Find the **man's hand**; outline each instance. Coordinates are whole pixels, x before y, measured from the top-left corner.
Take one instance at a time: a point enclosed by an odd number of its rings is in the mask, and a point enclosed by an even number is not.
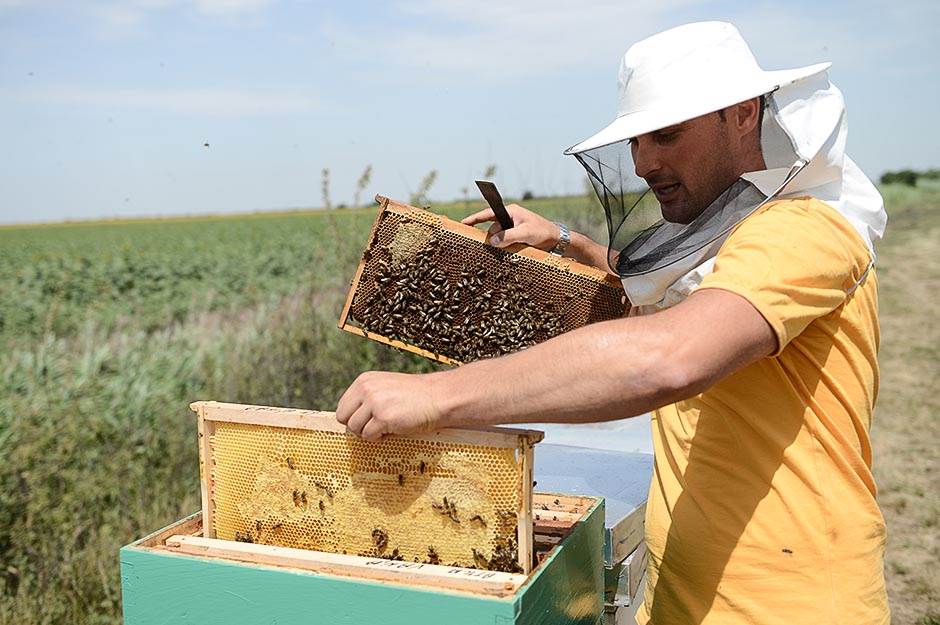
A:
[[[510,204],[505,207],[513,220],[514,226],[508,230],[503,230],[496,218],[493,210],[489,208],[482,210],[463,219],[462,224],[473,225],[493,221],[488,231],[490,244],[500,249],[516,243],[523,243],[547,251],[553,249],[559,241],[560,231],[557,225],[545,218],[517,204]]]
[[[517,204],[511,204],[506,207],[515,225],[507,230],[503,230],[491,208],[484,209],[463,219],[462,224],[473,225],[493,221],[488,231],[490,244],[501,249],[516,243],[523,243],[545,251],[551,251],[557,244],[560,237],[560,229],[555,223]],[[598,244],[585,235],[571,231],[570,236],[571,240],[564,255],[582,263],[596,267],[601,270],[616,276],[609,268],[606,247]]]
[[[387,434],[411,434],[435,431],[444,428],[441,401],[441,384],[435,374],[408,374],[385,372],[367,372],[361,374],[342,396],[337,406],[336,415],[338,421],[346,425],[348,431],[369,440],[377,440]]]

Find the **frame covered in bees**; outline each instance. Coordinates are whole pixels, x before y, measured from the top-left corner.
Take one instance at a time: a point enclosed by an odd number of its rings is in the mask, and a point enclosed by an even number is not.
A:
[[[487,234],[481,230],[419,208],[376,195],[380,208],[351,285],[338,324],[341,329],[448,364],[459,364],[517,351],[589,323],[622,317],[629,308],[619,279],[597,269],[520,243],[501,250],[487,244]]]
[[[204,537],[396,561],[436,564],[509,573],[528,573],[533,565],[532,532],[532,479],[533,445],[543,438],[540,432],[499,428],[472,430],[451,429],[412,437],[390,436],[372,443],[348,433],[332,413],[198,401],[191,406],[198,416]]]

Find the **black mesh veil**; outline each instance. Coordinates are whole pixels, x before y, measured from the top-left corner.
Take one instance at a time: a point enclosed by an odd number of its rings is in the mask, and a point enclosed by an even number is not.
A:
[[[609,235],[608,260],[611,270],[623,277],[644,274],[667,266],[689,256],[729,231],[739,221],[767,199],[756,187],[742,178],[738,179],[715,199],[695,220],[688,224],[671,223],[664,220],[659,204],[642,179],[636,176],[629,140],[625,140],[574,154],[585,169],[606,214]]]

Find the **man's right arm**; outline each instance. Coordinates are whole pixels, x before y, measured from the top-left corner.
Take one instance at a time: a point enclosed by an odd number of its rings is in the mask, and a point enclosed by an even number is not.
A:
[[[462,223],[472,225],[488,222],[493,222],[489,229],[489,244],[499,248],[504,248],[516,243],[524,243],[546,251],[552,250],[560,239],[560,230],[556,224],[541,216],[517,204],[511,204],[506,207],[515,225],[508,230],[503,230],[491,208],[484,209],[463,219]],[[571,241],[565,252],[566,256],[614,275],[608,266],[607,247],[597,243],[585,235],[571,231]]]

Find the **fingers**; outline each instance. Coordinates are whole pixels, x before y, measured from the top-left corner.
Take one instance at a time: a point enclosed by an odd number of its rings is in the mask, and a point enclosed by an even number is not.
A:
[[[468,225],[473,225],[490,221],[494,221],[496,218],[494,211],[488,208],[468,216],[461,220],[461,223]]]
[[[387,431],[385,427],[381,425],[379,421],[373,418],[365,424],[360,434],[365,440],[376,441],[380,440]]]
[[[365,427],[372,417],[371,409],[364,404],[361,404],[351,416],[346,424],[347,430],[351,433],[361,436]]]
[[[517,243],[521,243],[532,244],[531,228],[524,224],[505,230],[499,230],[489,237],[490,244],[498,248],[504,248]]]
[[[342,424],[347,424],[355,411],[358,409],[362,402],[362,398],[359,389],[358,378],[344,393],[338,402],[335,415],[338,422]]]

